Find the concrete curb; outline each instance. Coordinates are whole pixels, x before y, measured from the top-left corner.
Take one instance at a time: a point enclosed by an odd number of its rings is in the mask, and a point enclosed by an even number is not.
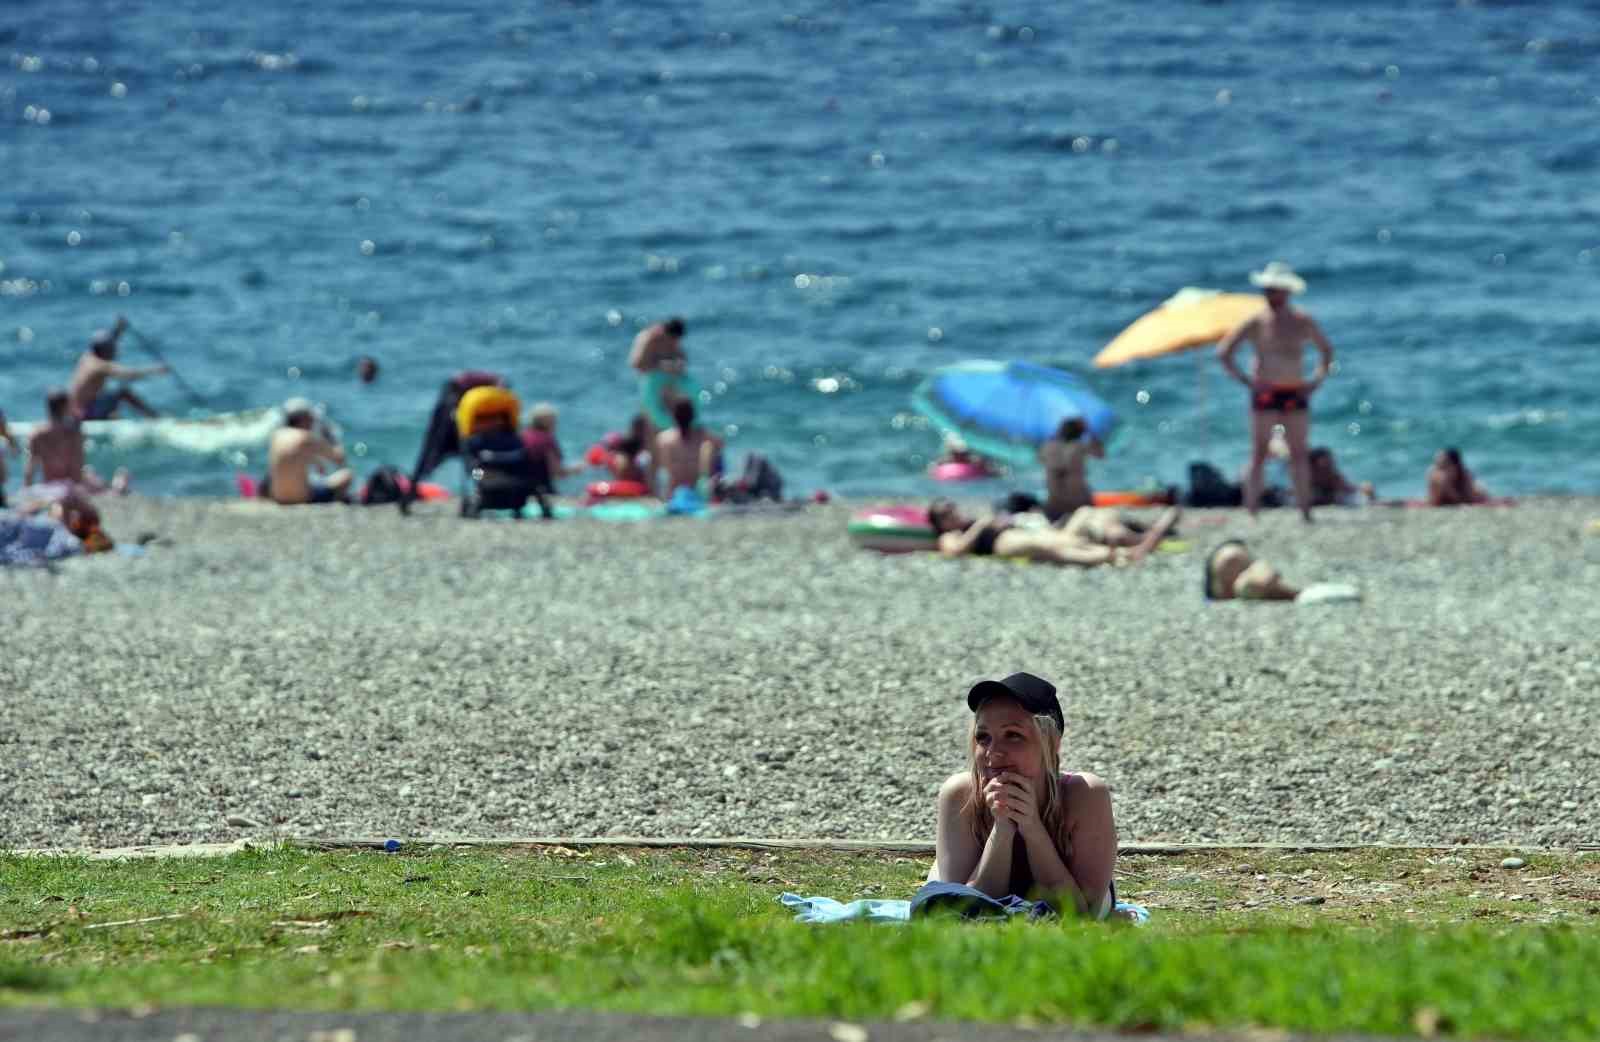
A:
[[[648,849],[817,851],[839,853],[893,853],[932,857],[935,844],[925,841],[809,839],[787,839],[752,837],[463,837],[435,836],[400,839],[401,849],[414,851],[435,846],[481,849],[505,849],[561,847],[575,849],[639,848]],[[4,850],[0,852],[24,856],[84,857],[90,860],[215,857],[283,844],[324,851],[385,849],[390,837],[325,837],[269,836],[221,843],[149,845],[94,849],[46,848]],[[1600,850],[1600,843],[1587,843],[1569,847],[1544,847],[1512,844],[1498,845],[1430,845],[1291,843],[1130,843],[1119,845],[1121,856],[1172,856],[1239,851],[1315,854],[1383,850],[1423,852],[1505,852],[1571,854]]]
[[[655,848],[781,850],[934,855],[936,845],[930,841],[806,839],[786,839],[751,837],[547,837],[427,838],[401,841],[403,845],[440,845],[481,848],[550,847],[585,848]],[[1118,845],[1122,856],[1176,856],[1199,853],[1233,851],[1259,851],[1291,853],[1327,853],[1378,850],[1413,851],[1509,851],[1543,853],[1574,853],[1587,850],[1600,850],[1600,844],[1581,844],[1575,847],[1543,847],[1511,844],[1499,845],[1406,845],[1346,843],[1128,843]],[[324,838],[298,838],[289,840],[297,845],[319,849],[384,849],[388,839],[371,837]]]

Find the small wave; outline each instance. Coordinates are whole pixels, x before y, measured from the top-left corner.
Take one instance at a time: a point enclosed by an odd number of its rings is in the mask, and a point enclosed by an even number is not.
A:
[[[1062,152],[1081,155],[1114,153],[1122,149],[1122,141],[1113,136],[1072,131],[1046,131],[1034,129],[1025,130],[1018,135],[1003,142],[1003,146],[1012,151],[1039,151]]]
[[[90,447],[109,447],[120,451],[161,449],[199,455],[208,455],[236,449],[259,449],[282,423],[282,412],[276,406],[193,419],[167,417],[150,420],[121,419],[86,423],[83,428]],[[26,421],[11,424],[18,437],[24,437],[37,424]]]
[[[1569,146],[1544,155],[1540,160],[1540,166],[1553,173],[1579,173],[1593,171],[1600,162],[1600,143],[1588,142]]]
[[[1282,220],[1296,217],[1296,209],[1287,203],[1279,201],[1230,206],[1222,212],[1222,219],[1229,223],[1257,220]]]

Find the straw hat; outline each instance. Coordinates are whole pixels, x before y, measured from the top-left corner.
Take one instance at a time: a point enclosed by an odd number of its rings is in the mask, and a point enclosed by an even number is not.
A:
[[[1252,284],[1258,288],[1284,290],[1292,294],[1303,293],[1306,289],[1306,283],[1286,262],[1274,260],[1270,262],[1260,271],[1251,273],[1249,277]]]

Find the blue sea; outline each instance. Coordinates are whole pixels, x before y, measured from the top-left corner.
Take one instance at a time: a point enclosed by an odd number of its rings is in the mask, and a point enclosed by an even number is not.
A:
[[[1521,3],[855,2],[434,2],[415,6],[318,0],[7,0],[0,22],[0,405],[13,420],[35,419],[95,329],[127,315],[124,360],[143,365],[158,349],[196,394],[159,379],[140,385],[155,404],[178,414],[247,410],[301,394],[325,403],[362,467],[413,461],[438,385],[457,368],[499,369],[527,400],[557,403],[568,455],[623,424],[638,402],[626,350],[640,326],[681,314],[707,420],[742,450],[768,453],[798,491],[923,496],[939,438],[910,407],[911,390],[936,367],[974,358],[1022,358],[1079,372],[1122,414],[1122,434],[1092,475],[1099,488],[1181,483],[1197,457],[1233,471],[1245,461],[1245,396],[1203,351],[1103,372],[1088,362],[1123,326],[1185,285],[1247,291],[1247,273],[1274,258],[1292,262],[1311,285],[1302,301],[1334,342],[1339,367],[1315,402],[1314,439],[1386,495],[1416,495],[1434,450],[1455,444],[1494,493],[1600,492],[1600,22],[1592,5]],[[235,470],[260,470],[260,446],[95,444],[96,468],[129,467],[144,492],[231,495]],[[381,380],[364,387],[352,375],[356,355],[380,359]],[[975,493],[1038,482],[1026,469]]]

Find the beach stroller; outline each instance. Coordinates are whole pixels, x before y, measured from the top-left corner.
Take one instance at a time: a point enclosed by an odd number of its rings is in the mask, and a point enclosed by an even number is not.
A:
[[[545,517],[553,516],[545,494],[549,483],[541,463],[530,458],[517,431],[521,404],[516,395],[502,386],[477,386],[463,393],[457,411],[456,422],[466,476],[461,498],[462,517],[477,517],[484,509],[516,511],[518,518],[530,498],[536,499]]]
[[[415,490],[445,458],[461,453],[462,448],[457,425],[458,408],[462,398],[469,390],[479,386],[502,387],[505,382],[503,377],[489,371],[467,370],[457,373],[445,382],[436,400],[408,486],[399,501],[401,512],[406,512],[417,497]]]

